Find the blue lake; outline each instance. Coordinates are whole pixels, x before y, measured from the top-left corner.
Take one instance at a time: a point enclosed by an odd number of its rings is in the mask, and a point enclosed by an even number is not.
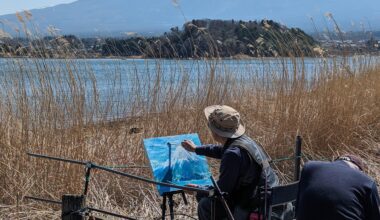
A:
[[[25,88],[25,93],[32,98],[40,95],[38,88],[46,89],[61,96],[66,93],[69,98],[73,88],[65,85],[75,85],[86,100],[95,100],[100,103],[104,103],[105,106],[122,101],[126,103],[136,101],[136,94],[142,102],[149,102],[151,94],[157,92],[164,97],[174,89],[185,82],[187,95],[192,96],[200,95],[198,91],[203,88],[205,83],[210,81],[210,77],[219,77],[230,80],[234,80],[240,85],[249,84],[264,78],[269,75],[279,79],[283,78],[290,79],[303,76],[306,80],[313,81],[322,72],[331,72],[335,70],[347,71],[353,74],[361,70],[379,64],[380,57],[359,56],[346,58],[306,58],[302,59],[278,58],[262,58],[238,60],[231,59],[215,60],[190,60],[136,59],[71,59],[65,60],[57,59],[0,58],[0,95],[7,96],[9,91]],[[112,112],[113,116],[120,113]]]

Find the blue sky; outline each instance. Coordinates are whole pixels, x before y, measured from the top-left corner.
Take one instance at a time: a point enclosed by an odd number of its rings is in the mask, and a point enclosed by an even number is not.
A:
[[[17,11],[21,11],[31,9],[49,7],[47,6],[52,6],[63,3],[68,3],[76,1],[74,0],[0,0],[0,6],[1,4],[0,11],[0,15],[13,13]]]

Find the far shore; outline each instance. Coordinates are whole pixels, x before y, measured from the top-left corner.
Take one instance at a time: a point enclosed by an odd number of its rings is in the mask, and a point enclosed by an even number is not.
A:
[[[96,60],[153,60],[244,60],[267,59],[277,59],[286,58],[284,59],[293,58],[303,58],[301,59],[310,58],[333,58],[342,57],[365,56],[380,56],[380,52],[375,52],[371,53],[352,53],[344,55],[342,54],[328,54],[324,56],[294,57],[286,56],[288,57],[280,56],[254,57],[243,54],[244,55],[239,55],[228,57],[209,57],[187,58],[169,58],[147,57],[142,55],[140,56],[99,56],[77,57],[48,57],[50,58],[44,57],[19,56],[12,56],[0,57],[0,59],[32,59],[65,60],[69,59],[84,60],[89,60],[87,59]]]

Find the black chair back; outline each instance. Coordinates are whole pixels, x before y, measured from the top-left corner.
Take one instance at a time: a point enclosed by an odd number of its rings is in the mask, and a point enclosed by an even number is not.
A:
[[[299,182],[295,182],[293,183],[274,187],[268,190],[270,194],[268,201],[270,206],[275,206],[288,203],[288,202],[292,202],[296,200],[297,199],[298,185]]]

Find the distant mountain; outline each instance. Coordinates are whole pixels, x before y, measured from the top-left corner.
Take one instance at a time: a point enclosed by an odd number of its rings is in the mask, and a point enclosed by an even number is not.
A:
[[[361,30],[363,25],[367,29],[380,29],[380,14],[377,9],[380,5],[380,0],[347,0],[325,1],[321,0],[311,1],[298,0],[286,1],[281,0],[263,1],[241,0],[79,0],[75,2],[42,9],[31,10],[33,20],[38,26],[41,31],[46,32],[46,28],[50,25],[57,27],[64,34],[89,35],[121,35],[127,32],[136,32],[148,34],[162,33],[175,26],[180,26],[184,23],[193,19],[208,19],[260,20],[265,18],[277,21],[291,27],[297,27],[309,31],[313,31],[313,25],[309,17],[313,17],[318,30],[323,30],[326,25],[332,25],[323,15],[327,12],[331,12],[339,24],[346,30],[355,28]],[[17,21],[15,14],[0,16],[0,20],[7,26],[11,23],[16,27],[23,28]]]
[[[40,31],[46,32],[47,28],[52,25],[60,30],[64,34],[89,35],[120,35],[126,32],[153,33],[167,30],[174,25],[184,23],[184,19],[179,10],[174,7],[169,1],[162,3],[162,1],[152,0],[126,1],[126,0],[79,0],[69,4],[63,4],[52,7],[41,9],[31,10],[32,20],[38,27]],[[16,15],[0,16],[0,20],[7,20],[6,24],[12,23],[12,26],[22,27],[17,20]]]

